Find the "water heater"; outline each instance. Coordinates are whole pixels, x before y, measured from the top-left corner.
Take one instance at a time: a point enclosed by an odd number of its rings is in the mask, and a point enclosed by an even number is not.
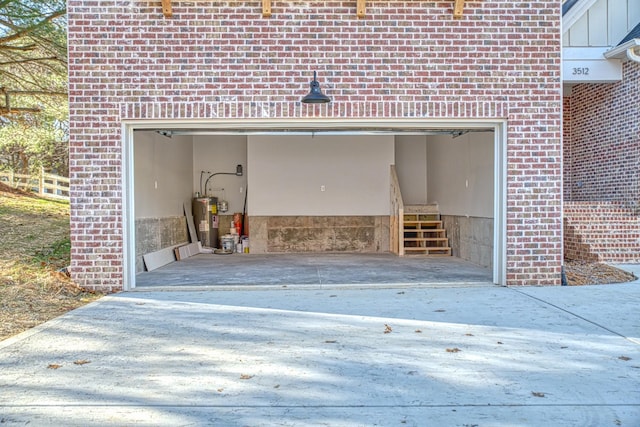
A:
[[[192,204],[192,208],[195,226],[197,231],[198,240],[201,242],[203,247],[218,248],[218,230],[219,226],[218,222],[217,201],[218,201],[216,197],[198,197],[193,199]]]

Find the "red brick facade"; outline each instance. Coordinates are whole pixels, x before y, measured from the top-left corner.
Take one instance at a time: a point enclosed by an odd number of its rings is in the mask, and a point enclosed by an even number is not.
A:
[[[72,268],[74,279],[83,286],[105,290],[122,288],[123,269],[122,182],[121,120],[130,119],[205,119],[220,120],[238,118],[346,118],[507,119],[507,280],[509,284],[559,284],[562,252],[561,223],[561,66],[560,1],[532,0],[525,7],[506,0],[466,1],[463,19],[453,19],[453,1],[383,1],[367,3],[366,18],[356,19],[355,1],[280,2],[273,5],[271,18],[262,17],[259,2],[173,2],[173,18],[163,18],[160,2],[100,1],[68,0],[70,73],[71,131]],[[333,102],[323,106],[309,106],[298,103],[315,69]]]
[[[565,258],[582,260],[621,263],[629,263],[640,262],[640,210],[636,208],[631,208],[615,202],[566,202],[564,208],[564,234]]]
[[[584,259],[613,262],[640,262],[640,64],[628,60],[623,67],[623,81],[613,84],[585,84],[574,86],[571,97],[564,98],[564,189],[565,257],[572,259]]]

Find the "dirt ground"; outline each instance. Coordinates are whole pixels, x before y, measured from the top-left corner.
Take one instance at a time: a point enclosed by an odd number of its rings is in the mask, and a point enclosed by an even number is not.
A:
[[[57,270],[69,265],[69,203],[45,200],[19,191],[0,183],[0,340],[10,337],[94,300],[100,296],[82,290],[65,275]]]

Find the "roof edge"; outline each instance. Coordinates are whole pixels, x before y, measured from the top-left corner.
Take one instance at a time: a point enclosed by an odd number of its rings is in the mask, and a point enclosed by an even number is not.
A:
[[[634,60],[633,55],[638,55],[633,51],[638,47],[640,47],[640,39],[634,38],[609,50],[604,53],[605,58],[610,59],[618,59],[622,60],[628,58]]]
[[[595,4],[597,0],[578,0],[562,15],[562,23],[563,33],[566,33],[591,7]]]

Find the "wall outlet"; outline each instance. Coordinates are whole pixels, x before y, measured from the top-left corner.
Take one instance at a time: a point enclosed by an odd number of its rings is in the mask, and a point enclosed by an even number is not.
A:
[[[325,185],[321,185],[320,187],[320,191],[322,192],[326,191],[326,189]]]

